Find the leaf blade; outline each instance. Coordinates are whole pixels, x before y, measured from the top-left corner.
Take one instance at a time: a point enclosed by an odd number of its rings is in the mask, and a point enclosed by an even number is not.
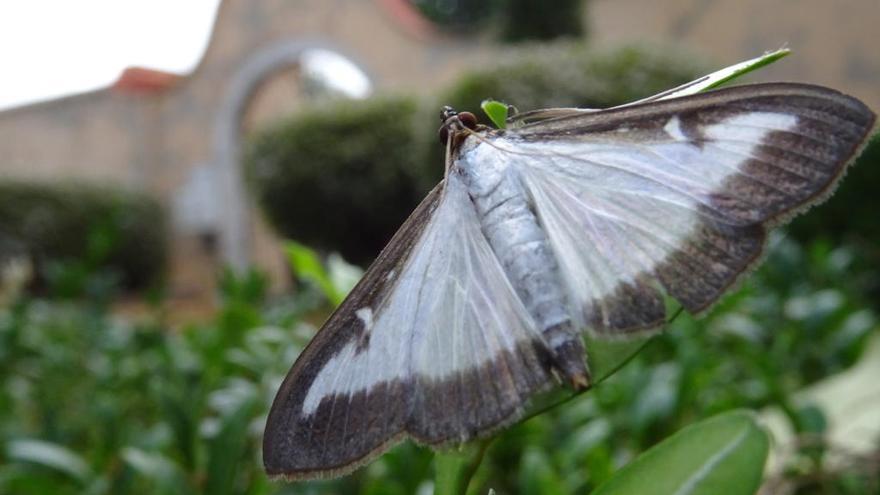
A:
[[[506,128],[509,109],[508,105],[498,101],[488,99],[481,102],[481,107],[484,112],[496,126],[497,128],[502,129]]]
[[[703,495],[722,493],[733,495],[752,495],[759,487],[769,447],[769,437],[748,411],[736,410],[718,415],[685,428],[644,453],[595,490],[592,495],[628,495],[633,494],[650,495],[654,494]]]
[[[87,462],[79,455],[66,447],[56,443],[33,439],[19,439],[10,441],[6,447],[6,456],[11,460],[36,464],[65,474],[81,482],[88,480],[91,475],[91,470]]]

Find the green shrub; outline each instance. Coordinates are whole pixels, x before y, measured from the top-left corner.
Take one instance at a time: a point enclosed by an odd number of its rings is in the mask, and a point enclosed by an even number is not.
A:
[[[332,481],[290,484],[269,482],[263,471],[258,449],[268,408],[288,368],[316,329],[303,321],[314,316],[318,285],[304,284],[304,291],[274,302],[265,300],[266,280],[255,274],[237,276],[230,272],[223,277],[220,312],[202,325],[170,328],[158,313],[135,324],[85,304],[24,299],[0,310],[0,434],[0,493],[33,494],[185,493],[312,494],[319,493],[402,494],[421,493],[430,487],[432,453],[407,442],[348,477]],[[855,268],[845,246],[830,250],[818,245],[807,248],[776,235],[766,264],[700,321],[684,314],[609,380],[569,402],[503,431],[488,449],[467,493],[487,494],[490,487],[501,493],[587,493],[610,478],[622,465],[683,426],[732,408],[782,406],[793,431],[809,433],[805,419],[822,413],[795,403],[794,394],[805,386],[853,365],[879,322],[852,283]],[[835,493],[857,495],[877,486],[875,455],[843,464],[821,462],[836,452],[834,444],[809,443],[796,444],[797,454],[783,475],[791,480],[793,494]]]
[[[28,256],[33,263],[38,284],[54,286],[69,295],[78,291],[92,273],[100,272],[110,277],[113,286],[131,289],[143,288],[156,281],[163,271],[167,257],[165,213],[157,201],[143,194],[119,191],[97,186],[26,183],[6,181],[0,183],[0,260],[17,256]]]
[[[420,198],[421,192],[416,189],[413,168],[414,142],[412,120],[416,107],[415,101],[405,98],[385,98],[363,101],[340,101],[305,111],[282,123],[258,134],[252,139],[245,155],[246,167],[256,194],[269,219],[284,236],[298,239],[321,249],[339,250],[347,259],[363,263],[376,255]]]

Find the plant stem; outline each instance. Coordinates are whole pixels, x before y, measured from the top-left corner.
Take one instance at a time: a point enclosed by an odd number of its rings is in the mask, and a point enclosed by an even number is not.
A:
[[[434,495],[462,495],[466,493],[471,480],[479,467],[487,449],[494,437],[481,440],[467,444],[456,450],[441,451],[435,452],[435,484]]]

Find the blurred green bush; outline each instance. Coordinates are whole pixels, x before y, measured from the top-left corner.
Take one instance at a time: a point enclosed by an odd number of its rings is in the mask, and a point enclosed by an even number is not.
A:
[[[272,224],[286,237],[294,238],[321,249],[340,251],[348,260],[364,263],[377,254],[421,198],[422,192],[416,187],[418,168],[413,166],[416,144],[413,122],[417,104],[411,99],[399,97],[358,101],[340,101],[316,107],[255,135],[250,141],[245,154],[246,170],[257,197]]]
[[[305,323],[320,304],[319,284],[308,284],[294,297],[266,299],[266,279],[254,273],[237,276],[227,273],[220,284],[222,308],[210,322],[181,328],[170,327],[159,310],[139,322],[127,322],[89,304],[22,299],[0,311],[0,493],[33,494],[189,493],[232,494],[394,494],[430,493],[433,475],[430,451],[406,443],[340,481],[288,484],[269,482],[262,470],[259,446],[268,407],[285,373],[316,328]],[[504,431],[493,443],[476,474],[469,493],[483,495],[492,487],[499,493],[547,494],[588,493],[637,455],[684,426],[730,408],[782,406],[794,431],[821,434],[822,411],[793,403],[792,395],[807,385],[850,366],[859,356],[869,335],[877,329],[878,319],[852,281],[856,269],[851,249],[817,244],[805,248],[783,236],[774,236],[767,264],[699,321],[683,314],[658,338],[608,380],[574,400]],[[779,475],[791,478],[792,494],[864,494],[878,480],[868,461],[844,466],[827,464],[835,446],[816,443],[800,446],[791,468]]]
[[[596,51],[576,44],[560,44],[520,49],[500,58],[496,66],[466,74],[429,104],[420,105],[413,99],[402,97],[336,102],[302,111],[283,122],[251,135],[244,162],[256,195],[271,222],[282,235],[324,250],[340,251],[347,259],[362,264],[374,258],[427,191],[443,176],[443,148],[436,139],[441,105],[477,112],[481,101],[489,97],[516,104],[522,110],[555,106],[605,107],[631,101],[691,80],[704,71],[689,58],[669,50],[640,47]]]
[[[0,181],[0,260],[24,256],[32,262],[38,286],[47,287],[62,295],[77,295],[85,290],[140,289],[153,284],[162,276],[167,257],[167,224],[165,212],[157,201],[143,194],[84,184],[73,185]],[[100,271],[100,284],[93,278]],[[84,287],[96,283],[102,287]]]

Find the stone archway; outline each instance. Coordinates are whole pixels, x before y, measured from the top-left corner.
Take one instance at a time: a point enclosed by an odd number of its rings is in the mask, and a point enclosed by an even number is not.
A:
[[[241,124],[249,104],[263,83],[278,72],[300,64],[304,54],[311,50],[325,50],[342,56],[355,65],[369,80],[374,80],[355,59],[329,42],[313,40],[286,40],[264,48],[247,59],[231,80],[215,121],[212,139],[212,155],[211,165],[215,170],[217,195],[220,199],[220,220],[218,227],[220,253],[224,262],[237,271],[245,270],[252,261],[251,216],[252,203],[248,198],[241,166]]]

